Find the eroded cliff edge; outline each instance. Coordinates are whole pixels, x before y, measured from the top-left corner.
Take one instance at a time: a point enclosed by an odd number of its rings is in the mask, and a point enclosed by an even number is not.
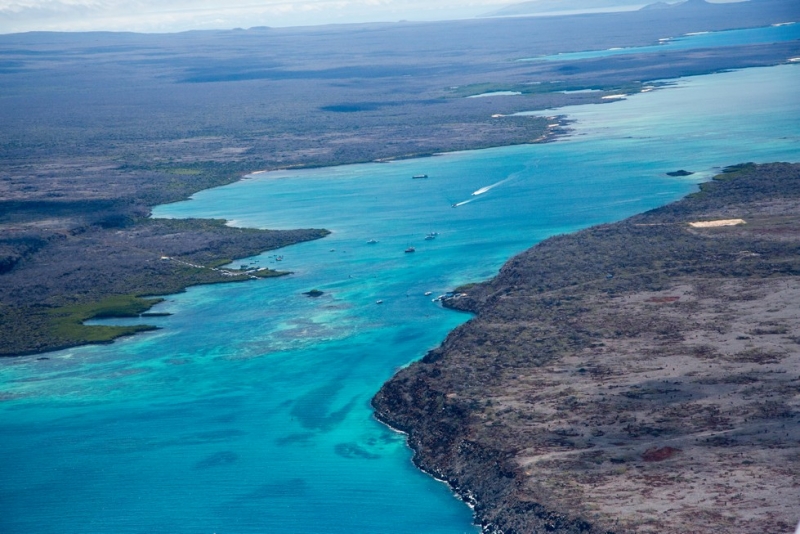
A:
[[[466,289],[466,295],[447,304],[477,315],[450,334],[443,344],[387,382],[373,400],[377,418],[408,433],[417,466],[448,481],[460,496],[475,505],[476,519],[487,533],[576,532],[791,532],[797,520],[800,494],[800,164],[734,165],[682,201],[622,221],[547,240],[509,261],[495,279]],[[729,220],[720,226],[692,227],[691,222]]]

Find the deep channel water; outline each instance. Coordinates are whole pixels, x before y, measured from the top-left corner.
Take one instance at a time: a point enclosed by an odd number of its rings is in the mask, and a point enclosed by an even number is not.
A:
[[[0,374],[0,532],[9,533],[329,533],[444,534],[475,533],[469,509],[450,495],[448,488],[414,469],[403,438],[372,420],[369,399],[394,371],[432,348],[468,316],[444,310],[430,298],[457,285],[492,276],[506,259],[547,236],[625,217],[677,199],[725,165],[746,161],[800,161],[800,111],[794,89],[800,85],[800,66],[786,65],[685,79],[673,87],[613,103],[560,110],[577,119],[574,136],[554,143],[459,153],[400,162],[261,174],[233,185],[197,194],[191,201],[157,208],[157,217],[225,217],[237,225],[273,228],[324,227],[334,232],[329,237],[251,258],[245,262],[294,271],[293,275],[278,279],[192,288],[155,308],[175,315],[147,320],[164,328],[105,346],[87,347],[3,361]],[[698,172],[688,178],[670,178],[664,173],[681,168]],[[315,300],[301,294],[316,287],[325,293]]]

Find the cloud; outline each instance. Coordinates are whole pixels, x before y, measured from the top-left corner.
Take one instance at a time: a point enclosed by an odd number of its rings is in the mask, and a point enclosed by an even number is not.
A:
[[[387,21],[400,19],[427,20],[468,18],[507,4],[506,0],[469,0],[463,3],[452,0],[312,0],[293,1],[281,0],[244,1],[232,4],[221,0],[29,0],[0,0],[0,32],[5,33],[38,30],[63,31],[109,30],[116,31],[167,32],[194,29],[248,27],[263,25],[276,26],[310,25],[343,22]]]

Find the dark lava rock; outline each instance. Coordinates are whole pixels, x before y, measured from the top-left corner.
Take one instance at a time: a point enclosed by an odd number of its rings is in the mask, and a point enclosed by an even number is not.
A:
[[[652,448],[645,451],[642,455],[642,459],[647,462],[653,462],[666,460],[675,455],[676,453],[681,452],[681,449],[668,446],[660,448]]]

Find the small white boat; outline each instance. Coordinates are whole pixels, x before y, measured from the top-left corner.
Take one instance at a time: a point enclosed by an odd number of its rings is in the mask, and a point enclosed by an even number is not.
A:
[[[378,241],[374,239],[371,239],[367,241],[367,244],[377,244],[378,242]]]
[[[408,253],[413,253],[415,252],[415,248],[410,246],[403,252]]]
[[[383,303],[383,300],[377,300],[376,303],[377,304],[379,305]]]
[[[428,296],[432,295],[432,292],[431,291],[427,291],[423,294],[426,296]]]
[[[429,175],[425,174],[418,174],[412,176],[412,179],[427,179]]]

